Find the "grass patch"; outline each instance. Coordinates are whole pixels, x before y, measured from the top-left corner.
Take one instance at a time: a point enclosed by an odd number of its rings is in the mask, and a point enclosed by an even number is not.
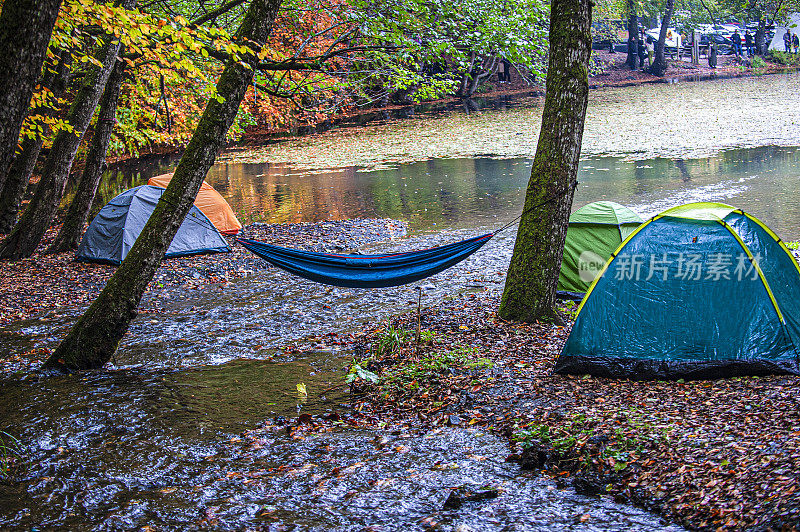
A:
[[[564,316],[571,320],[575,320],[577,318],[578,310],[580,303],[570,300],[565,300],[560,302],[558,309]]]
[[[0,431],[0,480],[4,480],[9,477],[17,457],[19,456],[20,446],[20,442],[11,435],[4,431]]]
[[[431,396],[448,395],[452,392],[462,389],[465,383],[474,381],[480,371],[494,366],[490,359],[478,356],[478,349],[463,346],[447,350],[433,350],[425,352],[414,352],[410,346],[403,350],[400,356],[379,357],[377,353],[388,350],[385,344],[374,349],[374,355],[359,361],[354,360],[345,379],[351,386],[351,390],[358,393],[374,393],[380,395],[383,400],[406,398],[416,395]]]
[[[439,382],[442,377],[446,377],[452,370],[465,369],[480,369],[492,367],[492,362],[486,358],[476,358],[477,351],[473,348],[458,348],[451,351],[426,353],[415,360],[410,360],[397,365],[382,374],[380,385],[383,392],[416,390]]]
[[[556,459],[553,465],[558,469],[581,470],[601,464],[600,469],[607,468],[616,472],[623,471],[632,463],[642,458],[646,453],[647,446],[653,442],[668,443],[672,428],[653,424],[642,412],[634,409],[611,412],[601,417],[576,414],[561,419],[532,422],[518,429],[512,438],[524,450],[543,448],[554,451],[553,455]]]

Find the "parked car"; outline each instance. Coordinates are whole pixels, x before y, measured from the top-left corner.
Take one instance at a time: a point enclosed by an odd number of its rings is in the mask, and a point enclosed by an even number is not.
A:
[[[717,45],[717,54],[731,54],[733,51],[731,36],[734,34],[732,29],[724,27],[727,25],[718,25],[715,27],[711,25],[700,25],[697,29],[701,32],[700,47],[704,48],[709,46],[712,41]]]
[[[665,47],[669,50],[673,50],[677,47],[682,45],[682,40],[679,32],[674,28],[667,28],[667,33],[665,43]],[[654,28],[646,30],[645,34],[650,42],[657,42],[660,36],[661,28]]]

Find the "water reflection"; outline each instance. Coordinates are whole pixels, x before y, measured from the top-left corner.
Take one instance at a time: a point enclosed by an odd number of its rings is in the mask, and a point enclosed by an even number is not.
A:
[[[517,215],[531,171],[529,159],[478,158],[434,159],[368,172],[356,167],[316,171],[298,171],[289,165],[262,163],[220,163],[212,168],[207,179],[226,199],[245,223],[259,221],[273,223],[318,221],[370,217],[385,217],[407,220],[414,231],[477,227],[495,227]],[[763,219],[785,239],[799,239],[800,203],[796,196],[797,180],[800,175],[800,148],[767,146],[763,147],[726,150],[713,157],[694,159],[660,158],[634,161],[617,157],[587,157],[581,160],[574,207],[603,198],[629,205],[645,217],[687,201],[720,201],[732,203]],[[96,209],[126,188],[145,183],[149,177],[169,170],[169,158],[153,160],[148,166],[115,169],[112,178],[104,182]]]

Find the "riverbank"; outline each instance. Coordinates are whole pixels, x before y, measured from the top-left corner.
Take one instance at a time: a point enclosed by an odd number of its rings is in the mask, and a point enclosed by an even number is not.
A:
[[[630,70],[626,64],[626,54],[595,50],[593,52],[597,66],[595,72],[588,78],[591,90],[612,87],[624,87],[651,84],[698,81],[717,79],[754,77],[794,71],[798,68],[768,61],[759,69],[737,61],[734,56],[719,56],[717,68],[710,68],[705,57],[698,66],[683,60],[679,61],[671,59],[664,77],[658,77],[641,70]],[[433,100],[426,100],[416,104],[393,104],[360,108],[329,117],[317,124],[289,129],[283,128],[265,130],[254,127],[248,128],[237,142],[229,145],[227,149],[236,150],[244,147],[278,143],[288,140],[326,132],[339,127],[358,127],[415,117],[420,113],[439,113],[465,107],[464,100],[454,95]],[[544,83],[530,83],[513,72],[511,82],[488,82],[482,90],[474,95],[473,99],[485,102],[502,101],[544,95]],[[125,155],[109,157],[109,165],[126,165],[139,158],[177,154],[182,152],[183,146],[154,145],[149,151],[142,149],[137,158]],[[74,172],[80,171],[83,163],[75,164]],[[36,175],[32,183],[39,179]],[[474,110],[481,110],[479,105]]]
[[[541,323],[531,325],[506,322],[497,318],[498,295],[487,293],[460,297],[421,313],[422,346],[413,341],[417,318],[413,313],[399,317],[381,330],[366,336],[361,344],[364,357],[353,371],[353,393],[362,394],[356,409],[386,422],[412,419],[419,425],[431,427],[445,425],[485,427],[508,438],[515,450],[508,459],[519,461],[522,468],[538,471],[565,483],[572,482],[578,492],[641,505],[691,529],[726,529],[789,530],[800,526],[800,479],[796,473],[800,457],[800,400],[796,392],[800,377],[779,376],[687,382],[648,382],[554,375],[551,370],[570,329]]]

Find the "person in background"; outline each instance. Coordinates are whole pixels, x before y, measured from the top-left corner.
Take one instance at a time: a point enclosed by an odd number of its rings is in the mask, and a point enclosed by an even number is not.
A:
[[[785,34],[784,33],[783,39],[785,47],[785,52],[790,52],[791,48],[792,36],[788,28],[787,27]]]
[[[733,51],[736,56],[740,56],[742,53],[742,43],[741,36],[738,31],[738,29],[736,29],[731,37],[733,47]]]
[[[793,53],[796,54],[798,53],[798,48],[800,48],[800,39],[796,33],[792,37],[792,41]]]
[[[637,54],[639,58],[640,62],[640,69],[645,70],[649,65],[648,58],[648,54],[644,40],[640,39],[639,38],[637,48]]]
[[[748,56],[752,56],[754,52],[754,42],[752,34],[747,30],[745,36],[745,46],[747,53]]]

